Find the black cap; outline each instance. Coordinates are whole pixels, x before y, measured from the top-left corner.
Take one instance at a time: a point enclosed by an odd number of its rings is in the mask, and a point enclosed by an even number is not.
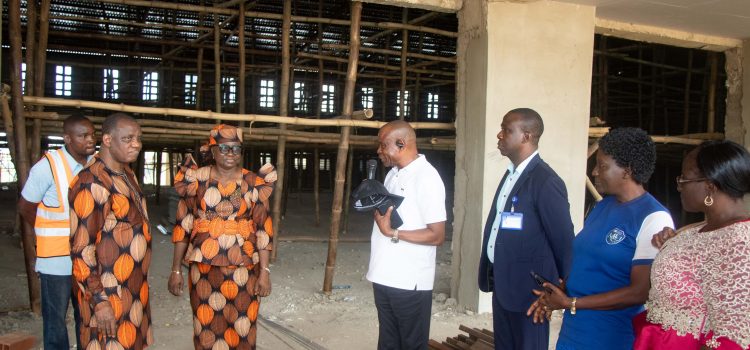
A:
[[[383,184],[378,181],[366,179],[353,191],[351,196],[354,201],[354,209],[358,211],[369,211],[379,207],[390,199],[391,203],[394,207],[394,209],[399,207],[402,202],[404,197],[389,193]]]

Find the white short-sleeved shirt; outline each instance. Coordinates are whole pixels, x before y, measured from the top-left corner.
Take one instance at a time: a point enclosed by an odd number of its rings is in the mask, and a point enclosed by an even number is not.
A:
[[[432,290],[435,275],[436,246],[415,244],[403,241],[394,244],[390,238],[383,235],[374,223],[371,238],[371,254],[367,279],[372,282],[395,288],[410,290]],[[426,228],[428,224],[446,221],[445,196],[445,187],[436,169],[421,155],[402,169],[392,168],[387,175],[384,184],[389,193],[403,196],[404,200],[397,210],[404,223],[398,230],[416,230]]]
[[[60,206],[59,200],[51,168],[47,157],[42,157],[31,169],[27,180],[21,193],[22,197],[29,202],[36,203],[42,202],[48,207],[54,208]],[[45,274],[56,275],[71,275],[72,271],[72,264],[70,256],[59,256],[61,257],[41,258],[36,259],[35,271]],[[86,166],[79,163],[70,155],[64,146],[62,151],[71,167],[72,176],[75,176]],[[63,188],[67,189],[70,185],[66,184]],[[93,156],[89,156],[89,160]]]

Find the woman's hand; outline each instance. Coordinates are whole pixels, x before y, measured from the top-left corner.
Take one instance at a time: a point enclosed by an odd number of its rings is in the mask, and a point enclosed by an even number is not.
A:
[[[664,227],[664,229],[658,233],[654,234],[651,241],[652,245],[660,250],[666,242],[670,239],[676,236],[677,234],[673,229],[668,227]]]
[[[526,314],[533,317],[532,321],[536,324],[539,323],[543,323],[551,318],[552,311],[547,308],[541,301],[541,296],[546,292],[537,290],[532,290],[532,292],[540,297],[531,305]]]
[[[270,273],[264,269],[261,270],[259,277],[254,287],[254,294],[260,297],[266,297],[271,294],[272,289],[270,279]]]
[[[170,293],[176,296],[180,296],[183,291],[183,280],[182,273],[177,273],[177,271],[172,271],[168,280],[168,289]]]
[[[533,291],[538,295],[540,295],[542,302],[550,311],[569,308],[571,302],[571,298],[566,294],[564,290],[557,286],[548,282],[544,282],[543,286],[546,291],[546,293],[537,294],[537,291]]]

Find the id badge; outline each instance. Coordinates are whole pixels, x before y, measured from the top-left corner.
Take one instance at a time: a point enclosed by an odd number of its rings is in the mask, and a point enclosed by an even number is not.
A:
[[[523,224],[523,214],[514,212],[501,212],[501,228],[508,230],[522,230]]]

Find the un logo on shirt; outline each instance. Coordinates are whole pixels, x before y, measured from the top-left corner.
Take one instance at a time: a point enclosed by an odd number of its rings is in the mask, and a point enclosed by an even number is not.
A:
[[[625,235],[624,231],[618,228],[613,228],[606,236],[606,240],[607,244],[612,245],[613,245],[617,244],[621,242],[625,239]]]

